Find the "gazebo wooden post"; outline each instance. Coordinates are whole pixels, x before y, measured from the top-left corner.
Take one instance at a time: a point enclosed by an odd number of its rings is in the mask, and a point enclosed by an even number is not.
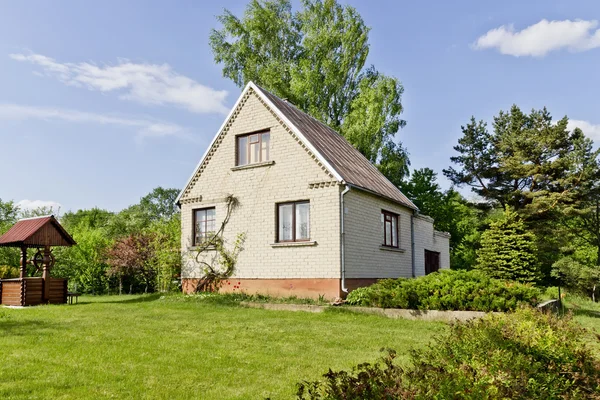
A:
[[[22,279],[26,277],[27,254],[27,246],[22,246],[21,249],[20,269],[20,278]]]
[[[43,301],[48,302],[50,295],[50,282],[49,277],[50,277],[49,273],[50,267],[50,255],[51,253],[50,246],[45,246],[43,254],[43,270],[42,274],[43,288]]]

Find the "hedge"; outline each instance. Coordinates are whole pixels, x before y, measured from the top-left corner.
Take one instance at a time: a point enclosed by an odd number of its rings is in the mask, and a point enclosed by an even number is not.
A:
[[[409,279],[403,278],[382,280],[368,287],[356,289],[349,294],[346,300],[347,304],[352,305],[389,308],[413,309],[426,310],[447,310],[492,311],[509,311],[517,309],[521,305],[535,305],[542,294],[540,290],[530,285],[490,278],[481,272],[477,271],[460,271],[444,270],[421,277]]]

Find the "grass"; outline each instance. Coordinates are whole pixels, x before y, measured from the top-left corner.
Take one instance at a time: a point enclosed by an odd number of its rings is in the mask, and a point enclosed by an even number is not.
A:
[[[297,381],[318,379],[328,368],[345,369],[362,362],[375,360],[380,355],[379,348],[392,347],[400,353],[402,362],[407,362],[409,349],[424,346],[433,336],[446,330],[442,323],[390,319],[338,310],[317,314],[241,308],[235,305],[234,299],[195,298],[150,296],[123,296],[81,297],[79,305],[41,306],[23,309],[0,309],[0,399],[85,399],[108,398],[153,399],[228,399],[293,398]]]

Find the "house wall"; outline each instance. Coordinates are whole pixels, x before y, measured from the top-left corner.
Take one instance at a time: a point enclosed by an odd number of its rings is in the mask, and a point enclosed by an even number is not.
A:
[[[344,195],[345,252],[345,267],[347,279],[368,278],[389,278],[412,277],[411,250],[411,220],[412,210],[363,191],[352,189]],[[389,211],[399,215],[399,250],[395,251],[382,247],[383,239],[383,224],[381,220],[381,210]]]
[[[413,213],[411,209],[360,190],[353,189],[344,196],[345,252],[345,262],[346,276],[349,281],[346,286],[350,289],[367,285],[379,278],[387,278],[412,277],[411,240],[411,217]],[[435,231],[433,227],[433,220],[426,216],[416,215],[414,219],[415,263],[415,276],[425,276],[424,257],[424,249],[440,252],[440,268],[450,268],[449,251],[449,234]],[[381,210],[389,211],[399,215],[399,249],[394,251],[383,247],[383,224],[381,217]]]
[[[329,297],[339,296],[340,260],[339,200],[340,186],[330,174],[276,118],[272,113],[253,92],[249,92],[217,141],[218,146],[211,151],[193,186],[181,197],[183,266],[182,273],[184,289],[191,291],[196,281],[202,274],[201,265],[195,260],[196,254],[192,246],[192,209],[211,207],[216,207],[217,228],[221,225],[226,213],[226,196],[231,194],[239,200],[239,206],[233,213],[225,229],[224,237],[230,249],[238,234],[246,233],[244,249],[239,255],[236,272],[232,281],[240,282],[240,290],[280,295],[317,296],[324,293]],[[310,200],[310,239],[316,243],[301,246],[276,244],[276,203],[299,200]],[[270,158],[274,164],[244,169],[235,169],[236,150],[235,145],[236,135],[257,131],[270,127]],[[299,284],[297,279],[309,279]],[[226,285],[225,290],[232,290],[231,285]],[[211,254],[201,256],[207,260]]]
[[[415,267],[417,276],[421,276],[425,274],[425,250],[428,250],[440,253],[440,269],[446,269],[450,268],[449,244],[449,234],[443,232],[435,231],[433,224],[433,219],[427,216],[419,215],[414,218],[415,232]]]

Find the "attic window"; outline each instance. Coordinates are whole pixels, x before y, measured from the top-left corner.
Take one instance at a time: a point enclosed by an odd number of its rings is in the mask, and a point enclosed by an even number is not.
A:
[[[270,160],[270,153],[269,149],[270,141],[270,131],[257,132],[239,136],[236,137],[237,143],[236,147],[237,157],[237,166],[241,166],[251,164],[265,162]]]

